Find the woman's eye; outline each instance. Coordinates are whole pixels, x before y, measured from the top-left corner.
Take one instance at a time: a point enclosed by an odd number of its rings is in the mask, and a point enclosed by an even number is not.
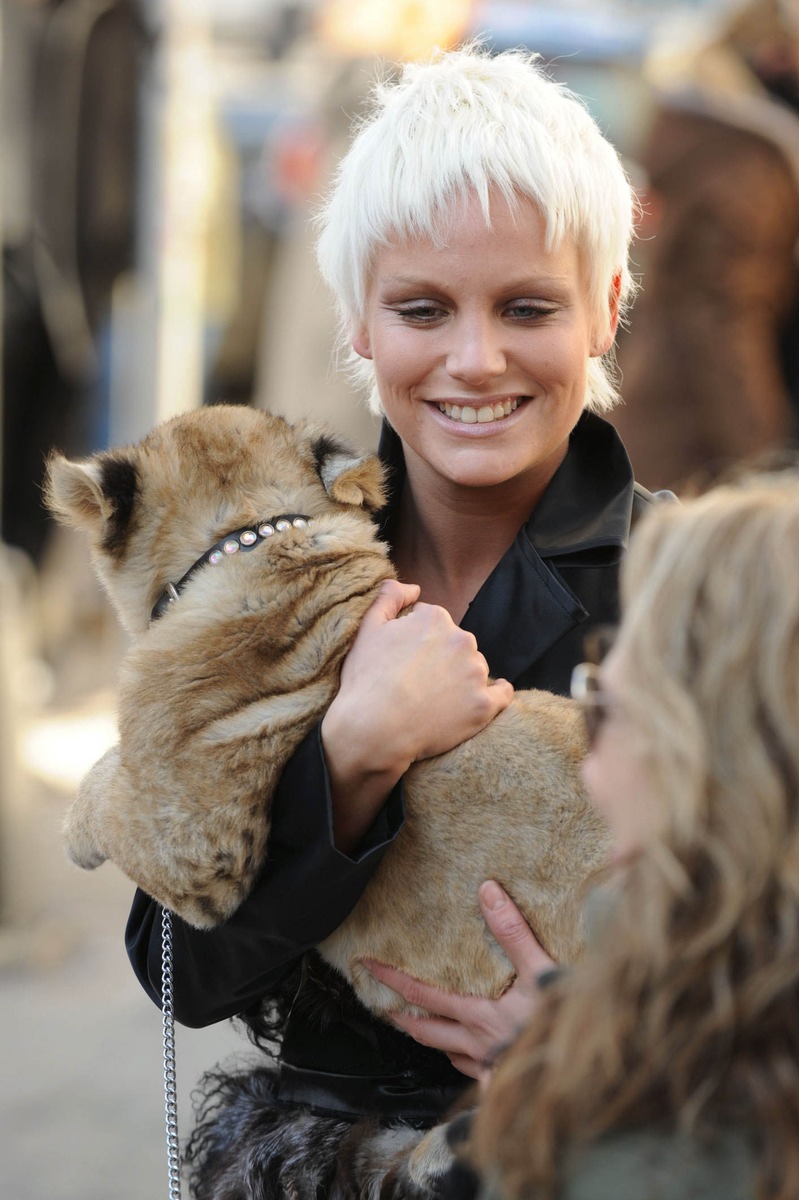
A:
[[[516,320],[524,321],[529,320],[537,320],[551,315],[556,310],[551,306],[535,302],[519,301],[507,306],[505,311],[507,315]]]
[[[403,319],[412,322],[420,324],[425,324],[430,323],[440,318],[443,310],[438,306],[431,303],[421,303],[408,306],[400,306],[396,310]]]

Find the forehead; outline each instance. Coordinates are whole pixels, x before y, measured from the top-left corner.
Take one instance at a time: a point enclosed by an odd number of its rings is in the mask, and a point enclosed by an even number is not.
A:
[[[372,259],[369,281],[370,289],[424,283],[475,284],[484,281],[500,288],[522,286],[538,280],[566,287],[577,287],[582,281],[581,256],[574,241],[568,237],[553,246],[548,236],[545,218],[533,202],[525,197],[516,197],[510,202],[501,194],[492,191],[486,207],[475,193],[471,192],[455,199],[439,217],[434,230],[413,236],[399,235],[377,249]]]

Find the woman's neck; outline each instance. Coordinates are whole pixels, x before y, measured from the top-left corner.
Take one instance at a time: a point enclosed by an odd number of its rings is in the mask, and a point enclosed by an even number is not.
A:
[[[418,467],[406,457],[407,472],[394,531],[392,558],[401,581],[420,584],[422,601],[446,607],[455,622],[460,622],[473,598],[511,545],[538,502],[549,480],[531,486],[529,481],[513,480],[499,487],[483,488],[461,487]]]

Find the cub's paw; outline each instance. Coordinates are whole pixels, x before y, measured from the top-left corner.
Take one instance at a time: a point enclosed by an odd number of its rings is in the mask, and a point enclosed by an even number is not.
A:
[[[74,864],[84,869],[90,870],[98,867],[106,861],[106,855],[97,847],[92,839],[74,823],[71,811],[65,820],[62,832],[67,855]]]

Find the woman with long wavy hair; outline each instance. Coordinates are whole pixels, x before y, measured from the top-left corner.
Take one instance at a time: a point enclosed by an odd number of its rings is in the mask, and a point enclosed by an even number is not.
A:
[[[623,571],[624,618],[612,651],[600,668],[580,671],[593,747],[584,767],[585,782],[614,829],[615,861],[595,917],[591,950],[581,964],[546,988],[531,1024],[506,1053],[487,1090],[471,1144],[487,1198],[582,1200],[722,1197],[726,1200],[794,1200],[799,1194],[799,476],[783,472],[716,489],[683,506],[664,506],[647,517],[636,532]]]

